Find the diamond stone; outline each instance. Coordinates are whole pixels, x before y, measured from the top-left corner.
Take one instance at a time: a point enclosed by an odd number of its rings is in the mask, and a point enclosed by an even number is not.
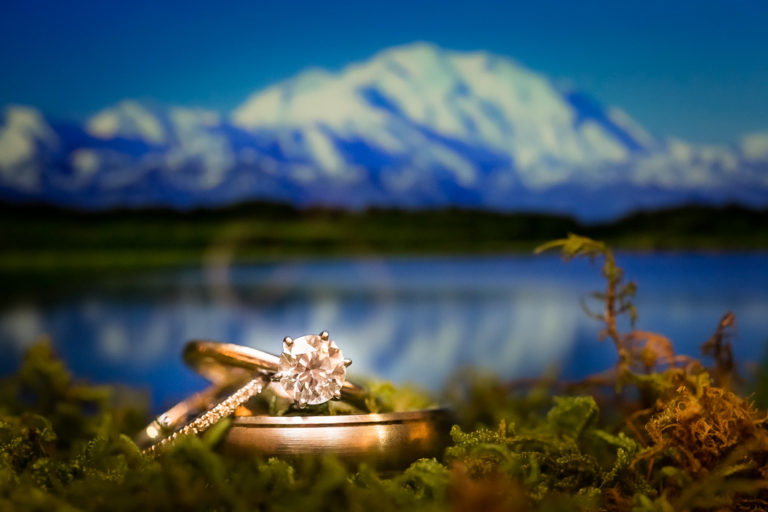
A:
[[[299,406],[321,404],[326,402],[339,394],[346,378],[346,365],[341,351],[333,340],[327,339],[327,332],[322,335],[308,335],[292,340],[288,338],[284,341],[283,348],[279,363],[280,382],[284,389],[294,400]]]

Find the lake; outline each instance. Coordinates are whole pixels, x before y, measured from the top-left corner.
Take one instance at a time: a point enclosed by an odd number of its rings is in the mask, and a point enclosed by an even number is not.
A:
[[[394,258],[296,261],[207,269],[180,269],[84,282],[79,289],[33,294],[34,299],[7,297],[0,308],[0,346],[6,356],[0,360],[0,373],[12,372],[23,350],[43,334],[50,335],[59,354],[66,360],[75,375],[95,381],[126,384],[149,390],[156,410],[204,386],[204,381],[185,368],[178,355],[187,339],[204,338],[239,343],[279,353],[282,338],[328,330],[353,363],[350,373],[370,374],[400,382],[411,381],[436,390],[461,367],[471,365],[490,369],[507,378],[535,376],[553,368],[572,378],[609,367],[616,360],[613,346],[596,340],[601,325],[584,314],[578,300],[603,285],[598,266],[585,261],[563,262],[554,254],[539,256]],[[762,253],[618,253],[618,262],[638,285],[639,328],[659,332],[671,338],[680,353],[697,354],[699,345],[709,337],[725,311],[736,313],[735,352],[739,361],[762,360],[768,345],[768,254]]]

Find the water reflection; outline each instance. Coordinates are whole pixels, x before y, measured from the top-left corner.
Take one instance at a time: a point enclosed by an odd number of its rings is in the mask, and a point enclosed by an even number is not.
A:
[[[458,366],[470,364],[488,368],[508,377],[536,375],[553,365],[574,376],[601,369],[613,360],[612,348],[594,342],[599,325],[582,313],[577,300],[589,291],[602,286],[597,268],[585,262],[562,263],[555,257],[502,257],[307,261],[202,270],[190,269],[111,279],[88,284],[57,297],[41,295],[33,301],[10,301],[0,312],[0,344],[12,357],[2,359],[0,371],[11,371],[22,349],[43,333],[51,335],[58,350],[77,374],[100,381],[119,382],[150,389],[156,406],[176,399],[201,386],[203,381],[184,368],[179,359],[180,348],[190,338],[209,338],[278,351],[281,338],[328,329],[354,363],[354,371],[437,388]],[[639,284],[640,328],[656,330],[671,337],[679,349],[692,354],[709,335],[726,310],[735,311],[740,331],[735,351],[740,358],[760,358],[768,333],[768,267],[765,254],[622,254],[619,261]]]

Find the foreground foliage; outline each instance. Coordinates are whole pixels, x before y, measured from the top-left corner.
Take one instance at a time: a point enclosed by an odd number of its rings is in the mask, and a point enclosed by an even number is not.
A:
[[[32,347],[18,373],[0,383],[0,510],[319,510],[386,511],[390,510],[635,511],[749,511],[768,510],[768,424],[764,414],[738,393],[729,333],[735,319],[726,314],[702,349],[713,362],[708,369],[701,361],[676,355],[670,341],[656,333],[618,328],[623,314],[633,323],[637,314],[632,303],[636,286],[625,280],[612,252],[599,242],[573,235],[540,248],[560,248],[565,258],[584,257],[601,260],[607,288],[592,297],[601,310],[585,303],[586,310],[604,325],[600,337],[611,341],[617,355],[617,365],[601,374],[573,383],[544,379],[531,383],[503,382],[489,375],[469,372],[455,378],[443,397],[458,412],[451,443],[440,460],[419,460],[403,471],[384,473],[367,466],[347,467],[334,458],[308,459],[290,464],[277,459],[249,460],[219,456],[215,447],[227,425],[222,423],[201,438],[185,439],[155,460],[143,456],[129,437],[147,421],[138,399],[125,391],[83,385],[74,380],[45,343]],[[374,386],[388,409],[405,409],[426,404],[429,399],[381,384]]]

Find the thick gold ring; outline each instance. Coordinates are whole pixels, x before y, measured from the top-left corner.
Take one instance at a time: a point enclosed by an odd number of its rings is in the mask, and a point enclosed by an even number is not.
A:
[[[242,378],[243,372],[250,373],[260,371],[274,374],[278,372],[280,358],[267,352],[241,345],[204,340],[194,340],[187,343],[183,352],[183,359],[189,366],[212,382],[224,384],[231,382],[233,378]],[[363,388],[345,379],[341,389],[341,398],[345,401],[360,408],[365,408],[365,400],[368,394]]]
[[[222,450],[233,455],[249,455],[291,457],[331,454],[349,462],[368,462],[379,467],[402,467],[419,458],[440,456],[449,439],[449,433],[453,417],[448,409],[426,409],[413,411],[373,414],[326,416],[236,416],[223,442]]]

